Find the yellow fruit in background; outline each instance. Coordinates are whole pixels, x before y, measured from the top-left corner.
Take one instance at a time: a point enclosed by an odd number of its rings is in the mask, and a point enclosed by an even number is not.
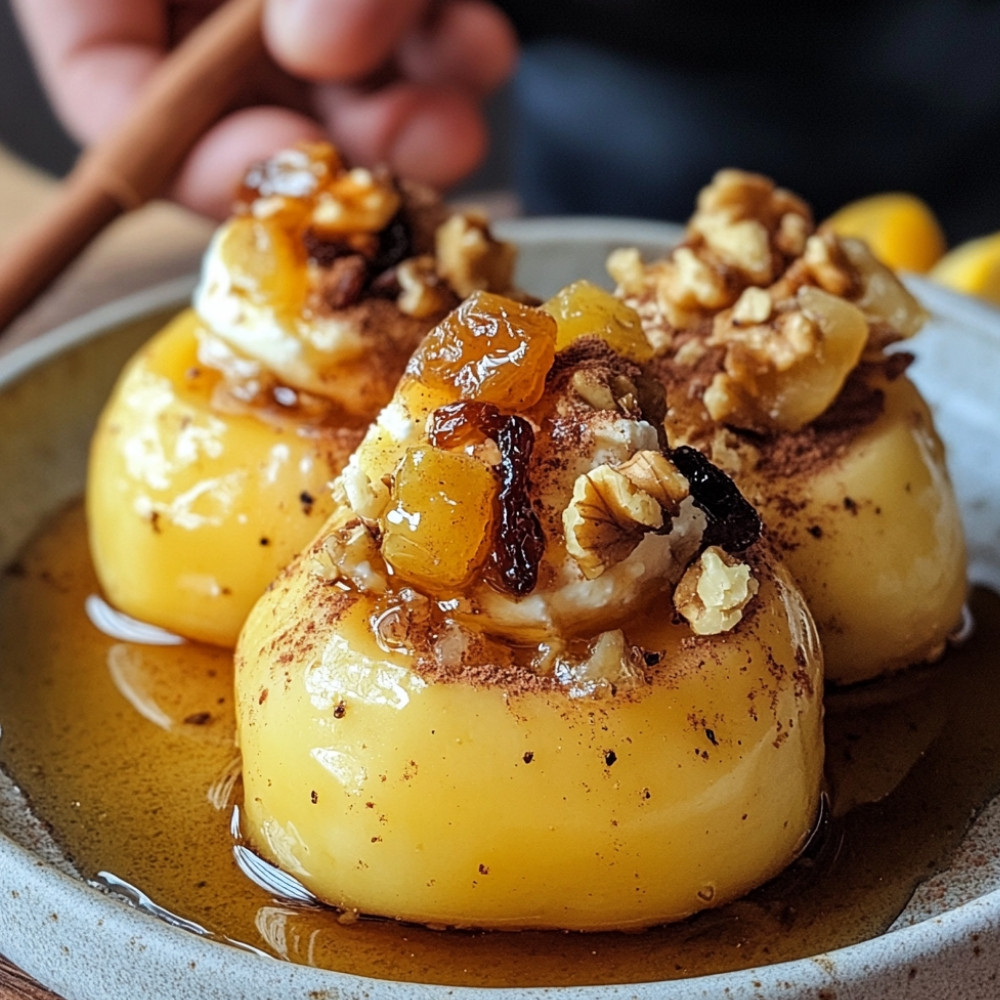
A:
[[[847,204],[836,212],[826,222],[840,236],[861,238],[867,242],[877,257],[894,269],[922,273],[927,272],[946,251],[946,240],[940,225],[932,211],[926,203],[914,195],[902,192],[893,192],[873,195]]]
[[[929,273],[928,277],[955,290],[981,297],[1000,305],[1000,232],[989,235],[971,240],[959,245],[944,256]]]

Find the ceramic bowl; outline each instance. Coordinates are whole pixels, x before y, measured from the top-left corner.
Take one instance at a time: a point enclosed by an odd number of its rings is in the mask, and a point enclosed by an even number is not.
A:
[[[156,918],[86,884],[73,873],[46,832],[25,807],[15,786],[0,774],[0,952],[69,1000],[121,1000],[143,994],[183,1000],[320,1000],[444,1000],[450,998],[544,997],[553,1000],[690,1000],[725,996],[728,1000],[886,998],[975,1000],[997,997],[1000,962],[1000,801],[986,807],[953,857],[922,887],[888,932],[850,947],[798,961],[701,978],[614,986],[481,989],[381,981],[291,964],[213,941]],[[97,415],[125,358],[188,299],[193,281],[181,281],[149,290],[70,323],[0,358],[0,566],[7,564],[49,513],[82,490],[88,440]],[[1000,591],[1000,333],[1000,312],[916,279],[912,285],[934,316],[913,346],[919,357],[911,372],[934,408],[964,512],[975,581]],[[635,245],[652,254],[677,240],[678,227],[626,219],[513,220],[497,228],[521,245],[520,284],[543,297],[579,276],[604,282],[605,255],[616,245]]]

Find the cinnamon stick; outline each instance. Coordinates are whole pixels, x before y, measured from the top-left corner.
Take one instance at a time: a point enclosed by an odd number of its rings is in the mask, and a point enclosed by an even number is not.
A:
[[[84,153],[59,188],[50,205],[0,249],[0,334],[77,256],[118,215],[136,208],[163,191],[199,138],[238,96],[246,77],[265,55],[260,26],[263,0],[228,0],[167,56],[138,95],[128,115],[115,130]]]

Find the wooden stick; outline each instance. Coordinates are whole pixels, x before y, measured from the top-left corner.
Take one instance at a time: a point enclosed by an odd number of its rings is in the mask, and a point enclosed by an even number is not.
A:
[[[0,334],[78,255],[118,214],[135,209],[163,191],[197,141],[239,94],[247,76],[265,55],[260,26],[263,0],[228,0],[167,56],[139,94],[127,117],[115,130],[84,153],[59,188],[51,204],[0,249]]]

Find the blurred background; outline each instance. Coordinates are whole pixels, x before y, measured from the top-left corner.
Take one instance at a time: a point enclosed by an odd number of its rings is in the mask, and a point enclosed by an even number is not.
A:
[[[0,135],[0,144],[30,163],[56,175],[63,175],[72,165],[79,150],[49,108],[48,102],[23,43],[8,0],[0,0]],[[489,101],[488,110],[493,140],[490,157],[476,173],[460,186],[459,195],[508,190],[511,185],[512,166],[511,145],[507,138],[510,131],[509,92],[502,92]]]
[[[76,156],[76,148],[52,114],[21,40],[8,0],[0,0],[0,117],[0,142],[13,152],[50,172],[61,174],[67,170]]]
[[[689,216],[695,195],[719,167],[736,166],[765,173],[808,200],[822,219],[849,201],[881,191],[904,190],[923,198],[939,217],[949,244],[1000,229],[1000,190],[995,175],[1000,156],[1000,0],[840,0],[839,4],[813,6],[790,0],[710,0],[696,4],[646,0],[496,0],[514,18],[524,45],[516,80],[489,106],[493,139],[489,161],[457,193],[515,189],[527,214],[590,214],[636,216],[681,221]],[[76,150],[49,110],[22,45],[7,0],[0,1],[0,144],[50,171],[61,174],[72,162]]]

